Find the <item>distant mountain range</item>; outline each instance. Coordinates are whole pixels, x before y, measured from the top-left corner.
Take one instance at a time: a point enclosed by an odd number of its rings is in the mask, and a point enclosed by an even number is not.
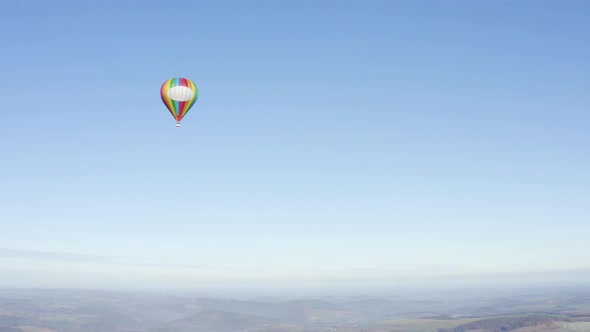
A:
[[[556,331],[574,323],[578,331],[590,330],[590,293],[583,292],[557,296],[534,295],[454,300],[435,299],[431,300],[416,299],[363,297],[334,299],[296,299],[285,301],[262,301],[213,298],[199,298],[188,296],[172,296],[73,290],[0,290],[0,332],[248,332],[287,332],[296,331],[319,332],[329,331],[352,332],[400,332],[409,331],[430,332],[511,331],[533,326],[541,326],[544,332]]]

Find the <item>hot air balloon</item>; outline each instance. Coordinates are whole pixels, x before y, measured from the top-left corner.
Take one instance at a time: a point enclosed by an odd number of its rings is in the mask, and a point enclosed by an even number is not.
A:
[[[180,122],[196,101],[198,96],[198,91],[196,85],[191,80],[184,78],[171,78],[163,83],[160,92],[162,100],[172,115],[177,121],[176,126],[180,128]]]

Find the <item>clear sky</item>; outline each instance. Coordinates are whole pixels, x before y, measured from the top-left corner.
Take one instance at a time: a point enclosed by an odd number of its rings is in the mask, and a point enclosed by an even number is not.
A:
[[[431,0],[385,1],[255,1],[38,1],[7,1],[0,12],[0,108],[0,287],[127,287],[168,288],[238,287],[252,283],[268,285],[400,285],[411,280],[417,285],[471,276],[526,276],[525,280],[587,280],[590,275],[590,48],[590,3],[586,1]],[[159,86],[170,77],[189,77],[199,86],[199,98],[179,129],[159,98]]]

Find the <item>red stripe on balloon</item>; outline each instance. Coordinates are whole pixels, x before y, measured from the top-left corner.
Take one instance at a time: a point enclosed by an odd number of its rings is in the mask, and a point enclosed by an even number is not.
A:
[[[186,101],[183,101],[179,102],[179,116],[181,120],[184,114],[185,107],[187,103]]]

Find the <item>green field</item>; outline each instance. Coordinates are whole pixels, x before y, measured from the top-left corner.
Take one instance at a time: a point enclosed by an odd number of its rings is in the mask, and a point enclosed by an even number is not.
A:
[[[391,320],[382,322],[382,325],[386,326],[392,332],[436,332],[440,328],[452,328],[462,324],[468,323],[479,319],[473,318],[471,319],[452,319],[448,320],[428,319],[403,319]]]

